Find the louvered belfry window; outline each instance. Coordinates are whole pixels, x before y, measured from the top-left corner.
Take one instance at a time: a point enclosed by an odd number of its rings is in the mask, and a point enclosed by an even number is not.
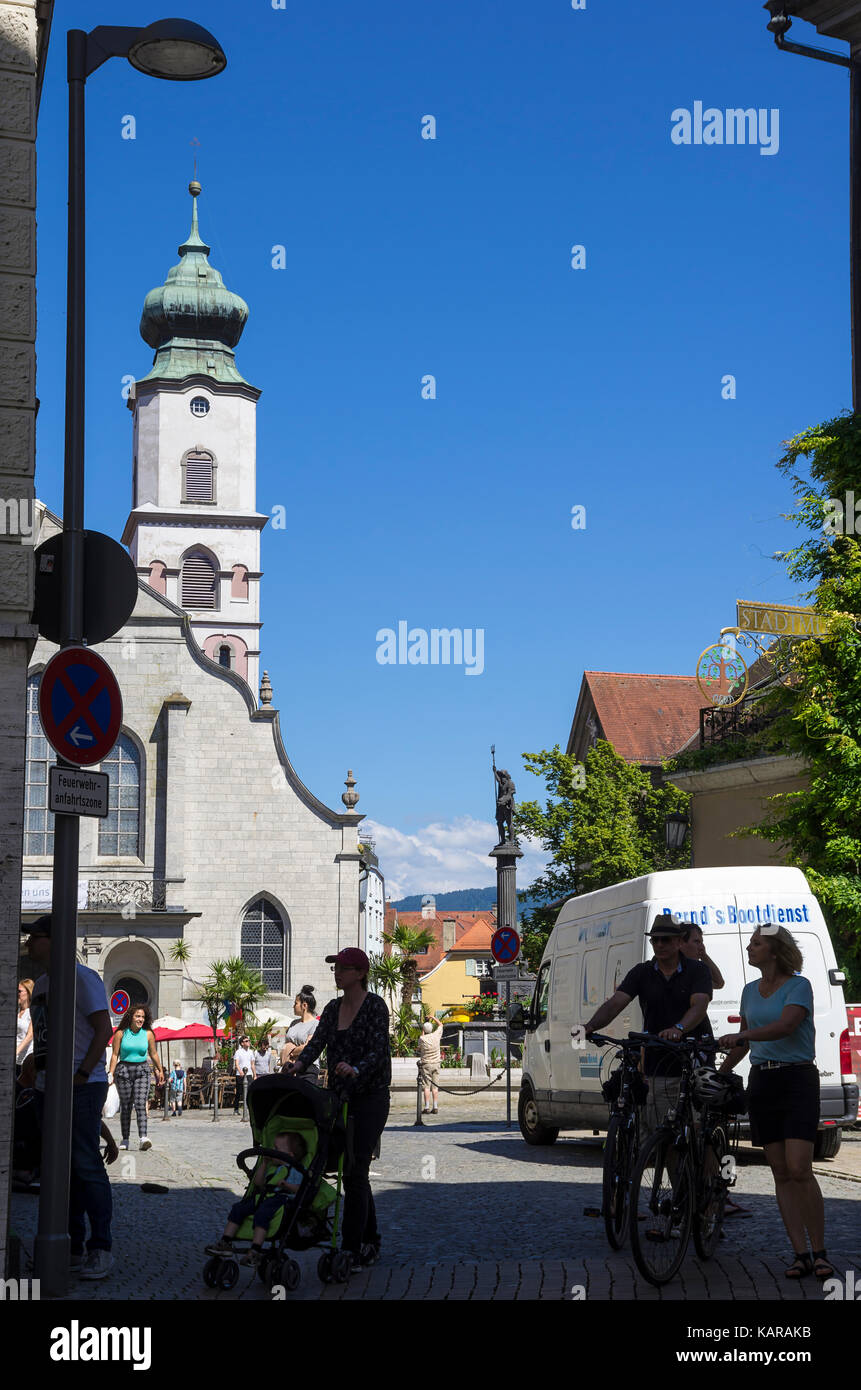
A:
[[[205,503],[214,502],[214,465],[212,456],[204,452],[191,451],[185,458],[185,502]]]
[[[209,557],[199,552],[193,552],[184,559],[182,570],[182,607],[188,609],[206,609],[215,610],[218,606],[218,575],[215,567]]]

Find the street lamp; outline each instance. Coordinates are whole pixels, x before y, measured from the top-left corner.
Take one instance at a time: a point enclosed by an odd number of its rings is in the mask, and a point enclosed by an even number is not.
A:
[[[767,0],[763,7],[771,14],[767,27],[774,35],[776,45],[782,50],[849,68],[850,78],[850,280],[852,379],[853,410],[861,411],[861,0]],[[850,46],[849,55],[829,52],[786,40],[786,34],[792,24],[793,16],[811,23],[822,36],[847,41]]]
[[[690,828],[690,819],[687,814],[679,812],[671,812],[665,816],[665,829],[667,849],[671,852],[681,850],[683,847]],[[691,840],[691,867],[693,867],[693,845]]]
[[[86,639],[84,605],[85,164],[85,86],[87,77],[111,57],[126,57],[138,71],[160,78],[185,81],[215,76],[225,68],[226,58],[216,39],[200,26],[181,19],[167,19],[142,28],[98,26],[90,33],[76,29],[67,32],[67,78],[69,86],[69,175],[65,435],[62,575],[60,617],[60,647],[79,645]],[[45,1168],[41,1189],[35,1253],[36,1272],[48,1296],[62,1296],[67,1291],[70,1247],[68,1221],[72,1077],[68,1065],[74,1053],[79,822],[77,815],[57,816],[52,891],[51,1001],[43,1133]]]

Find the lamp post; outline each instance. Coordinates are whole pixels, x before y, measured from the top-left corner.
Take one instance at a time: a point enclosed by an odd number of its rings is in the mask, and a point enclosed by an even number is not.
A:
[[[665,815],[665,829],[667,849],[671,851],[681,850],[690,831],[691,831],[690,852],[690,867],[693,868],[693,843],[691,821],[687,814],[679,812],[672,812]]]
[[[861,0],[767,0],[763,7],[772,15],[766,28],[774,35],[776,45],[782,50],[849,68],[850,84],[850,278],[852,381],[853,411],[861,411]],[[849,42],[849,54],[833,53],[786,40],[794,16],[815,25],[817,32],[826,37]]]
[[[206,29],[185,20],[169,19],[142,28],[99,26],[89,33],[75,29],[67,32],[67,78],[69,86],[68,250],[64,492],[60,646],[78,645],[86,640],[84,605],[85,176],[85,88],[87,77],[111,57],[125,57],[141,73],[170,80],[198,80],[222,72],[227,60],[218,42]],[[67,1290],[70,1247],[68,1232],[70,1141],[73,1102],[70,1063],[74,1051],[79,820],[72,815],[56,817],[53,876],[50,1016],[43,1132],[44,1167],[35,1250],[36,1272],[48,1296],[62,1296]]]

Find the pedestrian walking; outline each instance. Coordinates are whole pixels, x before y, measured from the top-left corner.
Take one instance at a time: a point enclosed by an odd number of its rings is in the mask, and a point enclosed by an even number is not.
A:
[[[254,1054],[250,1048],[250,1039],[248,1035],[242,1035],[233,1057],[233,1066],[235,1082],[234,1115],[238,1115],[243,1102],[245,1081],[246,1076],[249,1082],[256,1078],[256,1067]]]
[[[97,972],[76,963],[75,1030],[71,1066],[73,1074],[69,1206],[70,1268],[86,1280],[105,1279],[113,1264],[111,1249],[112,1194],[100,1150],[101,1114],[108,1088],[104,1054],[112,1032],[106,990]],[[42,1110],[47,1054],[52,919],[49,913],[37,919],[29,929],[27,951],[33,961],[45,971],[34,982],[31,1004],[33,1028],[33,1052],[27,1063],[33,1065],[35,1088]],[[86,1237],[87,1221],[91,1234]]]
[[[164,1084],[165,1078],[157,1052],[149,1007],[139,1004],[131,1004],[121,1018],[113,1039],[110,1073],[114,1078],[119,1095],[122,1142],[119,1147],[128,1150],[129,1144],[132,1108],[136,1116],[140,1151],[148,1150],[153,1146],[147,1135],[147,1105],[151,1078],[150,1061],[159,1084]]]
[[[780,1214],[792,1245],[794,1259],[785,1272],[787,1278],[799,1279],[812,1273],[822,1281],[835,1273],[826,1255],[824,1202],[811,1165],[820,1112],[820,1080],[815,1061],[814,994],[809,980],[800,974],[804,960],[794,937],[783,925],[760,925],[750,938],[747,949],[749,964],[760,971],[760,981],[751,981],[742,989],[740,1032],[721,1036],[718,1044],[729,1051],[719,1070],[731,1071],[750,1050],[751,1064],[747,1095],[752,1145],[762,1147],[772,1172]]]
[[[16,1029],[16,1066],[20,1075],[20,1067],[33,1050],[33,1034],[30,1007],[34,982],[32,979],[24,979],[18,982],[18,1007]]]
[[[359,948],[348,947],[325,959],[333,966],[335,987],[344,993],[327,1004],[312,1037],[304,1044],[301,1057],[287,1064],[286,1073],[302,1075],[326,1047],[328,1088],[345,1090],[353,1126],[353,1158],[344,1175],[344,1207],[341,1250],[350,1255],[352,1266],[372,1265],[379,1259],[380,1237],[369,1177],[370,1166],[388,1117],[390,1102],[391,1065],[388,1009],[382,997],[368,991],[369,959]]]
[[[168,1076],[169,1103],[172,1108],[171,1112],[173,1117],[182,1117],[184,1096],[186,1087],[186,1073],[180,1062],[174,1061],[172,1069]]]
[[[268,1037],[262,1037],[254,1053],[255,1076],[258,1077],[271,1074],[278,1070],[278,1056],[270,1046]]]
[[[304,985],[294,999],[294,1021],[288,1028],[285,1043],[281,1050],[280,1059],[282,1072],[287,1070],[290,1063],[298,1059],[307,1043],[314,1033],[318,1025],[316,1014],[317,1004],[313,986]],[[312,1080],[319,1075],[319,1068],[315,1065],[310,1065],[306,1073]]]
[[[423,1113],[438,1113],[439,1081],[439,1071],[441,1064],[441,1054],[440,1047],[442,1032],[442,1026],[439,1020],[435,1019],[424,1023],[421,1037],[418,1039],[419,1077],[422,1085],[423,1097]]]

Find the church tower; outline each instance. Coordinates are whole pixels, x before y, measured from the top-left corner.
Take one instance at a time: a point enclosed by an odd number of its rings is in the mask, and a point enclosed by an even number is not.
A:
[[[237,369],[234,352],[248,317],[247,303],[225,288],[221,274],[208,264],[210,249],[199,235],[197,202],[202,186],[195,180],[188,185],[192,200],[192,227],[187,239],[178,249],[181,261],[169,271],[165,283],[147,294],[140,323],[141,338],[156,351],[151,372],[134,384],[127,403],[133,414],[133,500],[123,536],[142,580],[189,613],[195,638],[211,659],[243,676],[257,697],[259,678],[260,533],[268,517],[256,511],[256,404],[261,392],[245,381]]]

